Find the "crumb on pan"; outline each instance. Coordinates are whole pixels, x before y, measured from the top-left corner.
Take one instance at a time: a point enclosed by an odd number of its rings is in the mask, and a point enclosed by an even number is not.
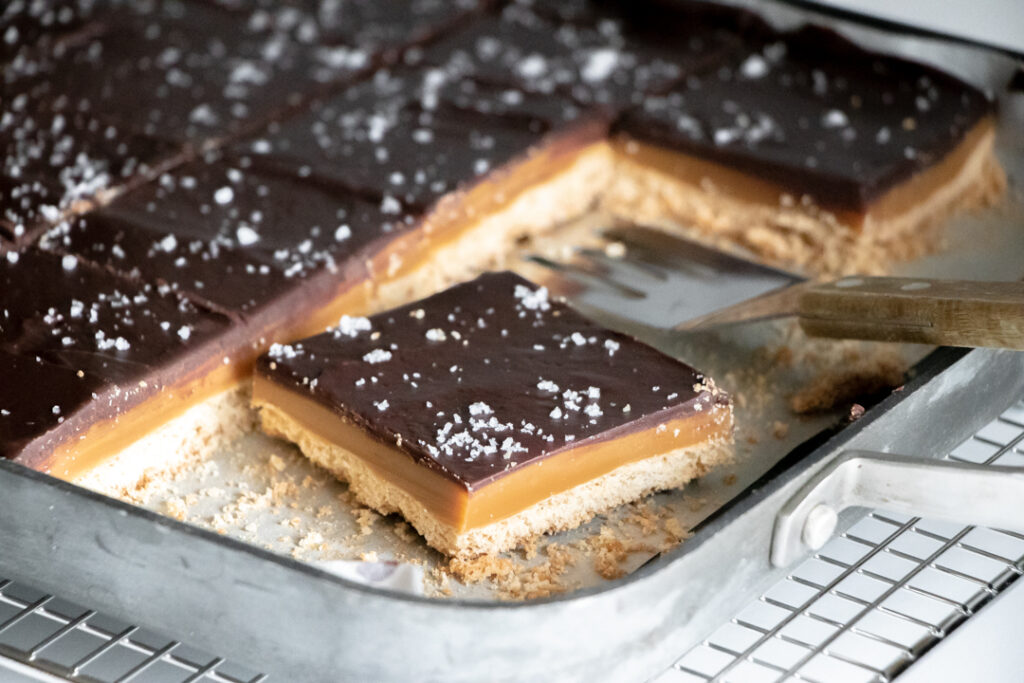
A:
[[[904,382],[905,372],[905,363],[895,358],[882,356],[859,360],[855,360],[845,367],[823,372],[790,398],[790,407],[795,414],[808,414],[828,411],[838,406],[854,402],[857,398],[877,394],[883,391],[897,387]]]

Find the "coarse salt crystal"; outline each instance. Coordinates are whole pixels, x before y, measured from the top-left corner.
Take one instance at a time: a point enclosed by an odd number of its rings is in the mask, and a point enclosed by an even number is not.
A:
[[[361,332],[370,330],[372,325],[369,319],[365,317],[355,317],[343,315],[340,319],[336,330],[338,334],[354,338]]]
[[[752,54],[743,63],[740,68],[740,72],[745,78],[752,79],[758,79],[763,77],[768,73],[769,67],[767,62],[760,54]]]
[[[389,361],[392,357],[392,353],[390,351],[383,349],[376,349],[369,352],[362,357],[364,361],[371,364],[375,364]]]
[[[234,198],[234,192],[232,188],[228,186],[225,186],[218,189],[214,194],[214,201],[219,205],[223,206],[232,202]]]
[[[260,236],[253,228],[243,225],[236,229],[236,236],[240,245],[247,246],[254,244],[260,240]]]

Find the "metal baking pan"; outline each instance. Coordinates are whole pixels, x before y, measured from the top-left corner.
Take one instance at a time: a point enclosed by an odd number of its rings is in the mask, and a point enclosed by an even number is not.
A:
[[[404,596],[356,584],[285,556],[89,492],[6,461],[0,463],[0,574],[30,578],[38,587],[160,629],[191,642],[218,642],[223,653],[284,680],[468,680],[557,679],[641,680],[671,663],[672,659],[733,612],[753,592],[765,588],[780,576],[768,560],[774,516],[786,500],[822,467],[846,450],[895,451],[928,455],[945,452],[1024,391],[1024,353],[938,349],[916,364],[914,378],[847,428],[824,431],[767,459],[747,459],[755,463],[725,497],[716,501],[690,539],[618,581],[597,583],[561,596],[514,604],[467,598],[444,601]],[[999,95],[1001,111],[1000,153],[1011,177],[1019,178],[1024,168],[1024,99],[1002,91],[1016,65],[1004,54],[928,38],[894,34],[827,17],[819,20],[872,47],[935,63]],[[953,232],[949,252],[908,265],[903,272],[977,278],[1018,278],[1024,275],[1024,241],[1019,238],[1019,201],[1011,198],[1009,205]],[[816,15],[781,4],[756,7],[779,25],[791,25]]]

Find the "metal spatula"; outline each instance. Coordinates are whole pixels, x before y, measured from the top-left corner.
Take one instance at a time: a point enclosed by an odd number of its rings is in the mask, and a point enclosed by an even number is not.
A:
[[[625,246],[625,255],[617,256],[598,249],[582,249],[566,264],[533,256],[533,260],[555,270],[572,284],[568,292],[580,303],[605,310],[628,310],[628,317],[648,324],[686,331],[795,315],[806,333],[815,336],[976,347],[980,346],[1024,349],[1024,282],[985,282],[884,277],[850,277],[827,283],[810,282],[795,274],[768,267],[654,229],[632,226],[607,230],[603,236]],[[611,297],[632,299],[625,306],[607,301]]]

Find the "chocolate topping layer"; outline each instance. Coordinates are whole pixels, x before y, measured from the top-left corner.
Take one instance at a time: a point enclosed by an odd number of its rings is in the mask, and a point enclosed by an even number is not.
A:
[[[218,367],[236,373],[259,347],[337,299],[367,275],[366,259],[415,224],[444,196],[476,186],[539,148],[572,151],[602,137],[613,116],[619,133],[777,179],[829,206],[861,208],[890,187],[944,156],[991,107],[982,94],[936,70],[860,50],[821,28],[779,35],[741,10],[669,0],[635,3],[596,0],[339,0],[335,3],[259,0],[15,0],[0,11],[0,335],[0,453],[39,465],[58,444],[160,392]],[[324,369],[324,378],[368,382],[349,411],[388,441],[401,433],[408,453],[469,487],[567,446],[567,436],[586,441],[702,403],[691,387],[700,377],[630,339],[597,328],[555,302],[500,306],[480,301],[488,292],[506,301],[517,285],[507,273],[466,285],[480,289],[460,311],[442,310],[470,290],[454,290],[430,301],[437,319],[373,319],[399,348],[368,346],[393,355],[392,364],[355,361]],[[431,378],[446,412],[419,431],[379,405],[386,400],[411,416],[421,396],[397,368],[420,361],[407,348],[429,349],[438,366],[413,370]],[[337,354],[376,341],[362,334],[305,341]],[[490,320],[525,339],[546,334],[548,340],[500,347]],[[473,367],[480,398],[466,398],[452,366]],[[298,382],[322,360],[304,351],[293,359]],[[518,422],[499,432],[476,403]],[[583,359],[585,371],[559,368],[547,355]],[[589,342],[590,337],[635,348],[630,356]],[[533,383],[511,398],[498,380]],[[649,373],[665,373],[659,392],[629,391],[654,383]],[[559,394],[544,395],[536,385],[544,379],[559,385]],[[463,339],[489,351],[465,357]],[[488,380],[484,358],[503,368]],[[593,385],[601,397],[572,398]],[[447,342],[425,338],[436,327]]]
[[[57,222],[72,210],[80,210],[80,204],[90,202],[106,190],[135,182],[159,167],[173,162],[181,151],[173,145],[129,133],[96,117],[91,112],[78,110],[70,101],[62,100],[49,110],[32,108],[39,104],[24,96],[15,96],[0,118],[0,154],[3,158],[0,174],[0,233],[17,242],[26,242],[45,225]]]
[[[76,255],[132,278],[164,284],[201,305],[237,318],[249,318],[295,288],[309,288],[308,301],[315,305],[315,288],[310,287],[309,279],[326,274],[331,281],[354,280],[365,272],[362,258],[414,223],[410,216],[383,212],[380,203],[332,188],[324,188],[294,174],[263,172],[250,168],[249,160],[245,157],[193,161],[118,199],[103,209],[81,216],[49,232],[43,242],[44,247],[61,253]]]
[[[735,44],[736,35],[706,17],[694,18],[692,14],[646,3],[594,3],[583,7],[577,2],[561,8],[550,2],[535,9],[527,3],[513,3],[426,47],[422,59],[427,63],[445,66],[447,70],[498,83],[512,84],[529,91],[545,93],[562,92],[583,103],[606,105],[616,110],[629,104],[642,102],[646,94],[663,88],[698,66],[707,63]]]
[[[8,252],[0,261],[0,350],[8,367],[0,371],[7,386],[7,371],[27,378],[34,367],[39,373],[38,380],[15,383],[0,408],[9,412],[8,419],[32,411],[27,425],[6,427],[9,433],[17,435],[16,443],[4,444],[4,455],[13,455],[34,436],[30,451],[21,454],[29,465],[46,457],[50,448],[101,419],[113,417],[181,376],[197,369],[184,362],[191,352],[209,355],[229,325],[224,318],[201,310],[169,291],[144,283],[128,280],[69,255],[61,256],[32,248],[19,252]],[[60,393],[70,385],[83,388]],[[84,380],[79,384],[72,382],[71,376]]]
[[[54,20],[53,36],[4,66],[0,95],[11,115],[0,121],[0,150],[6,159],[0,175],[0,208],[8,237],[29,236],[40,223],[53,223],[79,199],[89,199],[106,189],[119,187],[178,157],[185,148],[203,149],[274,119],[398,55],[404,48],[466,18],[477,5],[476,0],[449,3],[432,0],[371,2],[354,0],[321,6],[317,3],[247,3],[194,0],[153,0],[114,3],[91,12],[92,22],[68,38],[68,29],[83,22],[68,20],[69,28]],[[8,34],[15,39],[23,34],[18,26],[40,24],[27,8],[9,20]]]
[[[289,345],[277,345],[258,362],[257,372],[284,387],[305,393],[386,443],[393,443],[415,460],[473,491],[513,469],[563,451],[715,407],[728,400],[699,372],[628,336],[601,327],[514,273],[488,274],[423,300],[370,318],[346,319],[332,331]]]
[[[828,29],[810,26],[794,33],[769,35],[762,44],[704,72],[687,77],[669,91],[623,114],[613,129],[631,138],[713,160],[774,180],[800,194],[809,194],[822,206],[863,211],[871,201],[918,171],[940,160],[960,142],[967,131],[993,108],[987,97],[950,75],[916,63],[865,51]]]
[[[580,117],[580,109],[573,100],[555,95],[535,95],[516,89],[472,81],[438,68],[422,67],[379,72],[371,79],[354,86],[314,107],[311,111],[271,128],[266,135],[238,148],[253,155],[253,165],[295,169],[320,182],[355,189],[383,199],[387,212],[399,212],[404,207],[426,209],[443,195],[464,187],[523,153],[553,132]]]
[[[103,383],[98,377],[35,357],[12,354],[0,349],[0,374],[4,378],[0,385],[0,458],[14,458],[26,444],[57,428],[84,405],[90,404]]]

